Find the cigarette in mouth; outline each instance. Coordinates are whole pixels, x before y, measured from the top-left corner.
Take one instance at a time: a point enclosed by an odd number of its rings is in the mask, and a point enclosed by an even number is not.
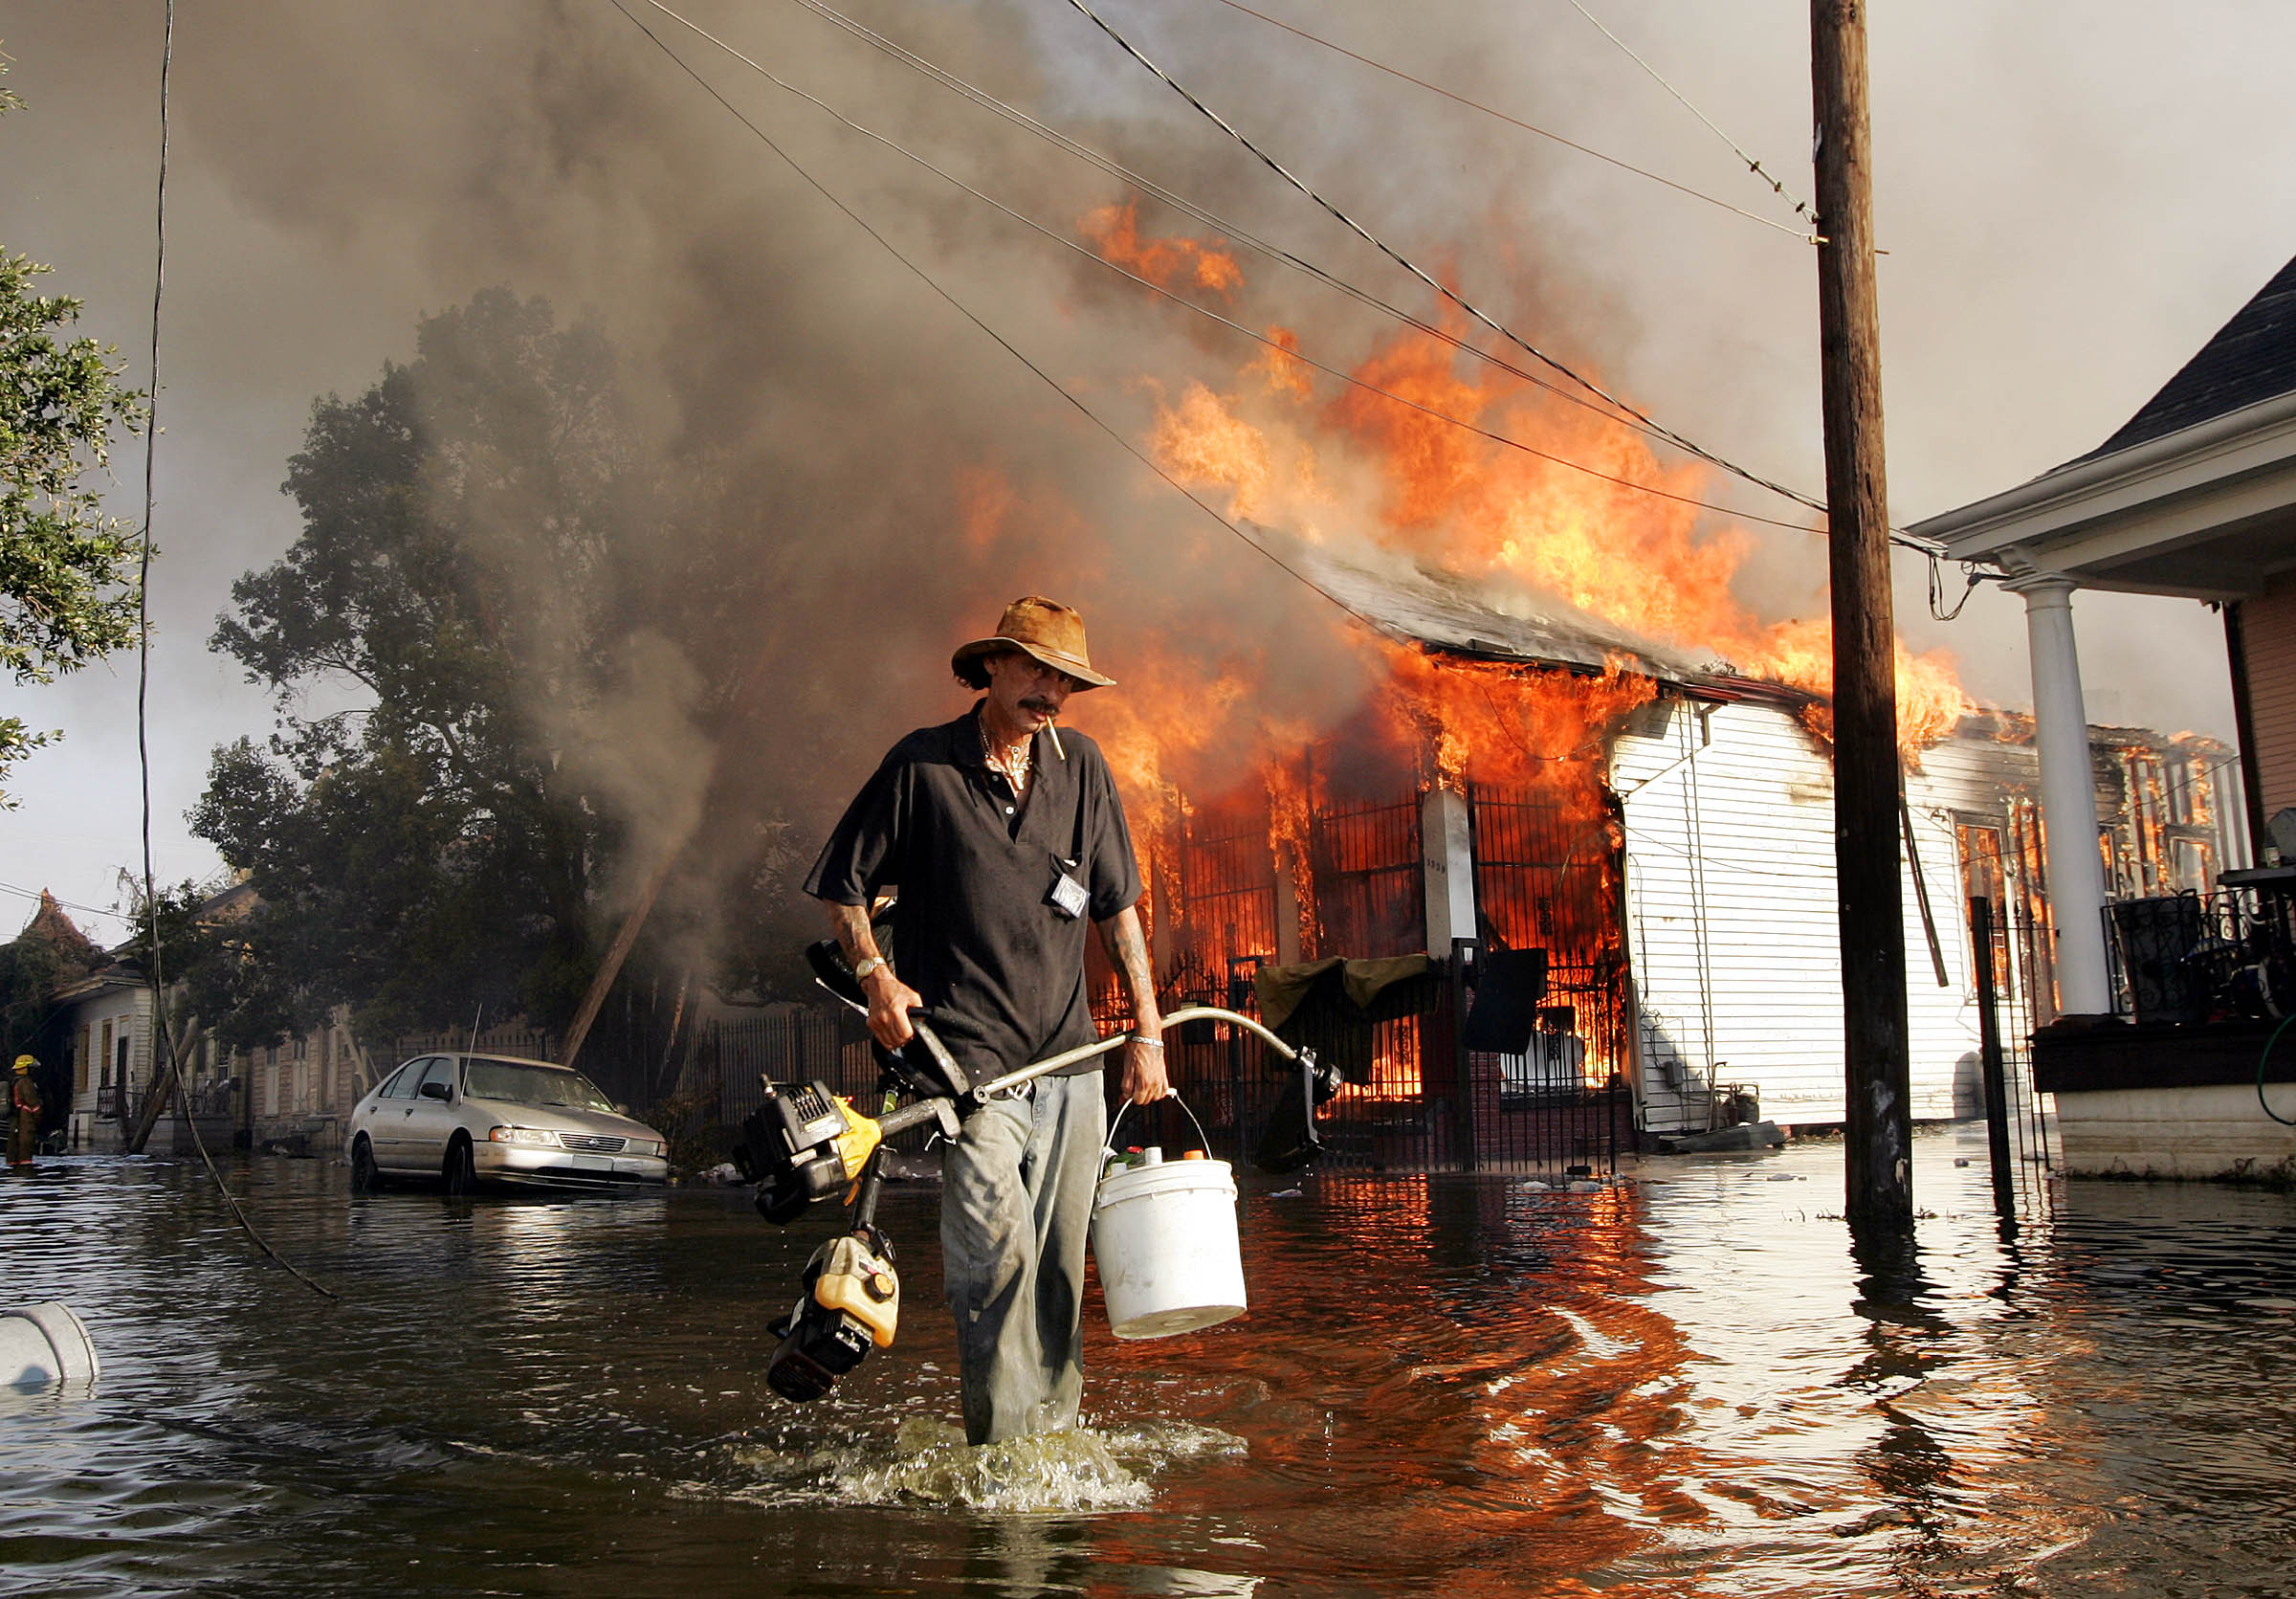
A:
[[[1065,763],[1065,752],[1058,735],[1056,723],[1048,716],[1047,728],[1058,758]]]

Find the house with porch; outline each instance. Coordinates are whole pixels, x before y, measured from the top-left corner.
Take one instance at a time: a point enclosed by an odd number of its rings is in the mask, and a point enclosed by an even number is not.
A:
[[[2281,270],[2123,426],[2095,449],[2026,482],[1915,524],[1954,557],[1991,566],[2027,603],[2058,1019],[2033,1040],[2038,1083],[2057,1096],[2066,1166],[2076,1172],[2296,1181],[2296,1054],[2265,1055],[2280,1020],[2295,1009],[2296,800],[2296,259]],[[2125,898],[2110,907],[2088,754],[2072,600],[2084,588],[2190,597],[2221,608],[2240,748],[2242,821],[2264,864],[2224,874],[2216,893],[2154,910]]]
[[[1301,545],[1283,557],[1398,650],[1392,683],[1358,717],[1226,791],[1178,794],[1160,811],[1134,803],[1159,983],[1169,999],[1249,1007],[1321,961],[1356,962],[1357,1026],[1306,1041],[1347,1050],[1351,1085],[1330,1116],[1339,1159],[1378,1167],[1534,1163],[1572,1099],[1613,1095],[1632,1136],[1665,1140],[1758,1117],[1791,1128],[1839,1125],[1844,1115],[1832,770],[1820,702],[1804,692],[1673,655],[1534,597],[1494,593],[1429,566],[1357,566],[1331,548]],[[1896,849],[1903,881],[1913,1116],[1941,1122],[1982,1114],[1976,965],[1966,901],[1974,890],[2016,899],[1992,964],[2017,1014],[2055,1015],[2033,722],[2000,714],[1969,718],[1945,740],[1910,754]],[[2118,881],[2139,892],[2170,883],[2201,891],[2246,848],[2221,799],[2239,763],[2215,742],[2098,727],[2081,757]],[[1247,1145],[1252,1080],[1238,1040],[1185,1036],[1171,1047],[1182,1092]],[[1532,1025],[1502,1047],[1478,1034],[1475,1010],[1512,984]],[[1102,964],[1095,990],[1107,1023],[1116,988]]]

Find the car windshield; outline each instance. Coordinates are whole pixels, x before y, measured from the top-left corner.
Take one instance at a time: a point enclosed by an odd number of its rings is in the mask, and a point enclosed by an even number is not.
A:
[[[471,1060],[466,1068],[464,1091],[467,1097],[537,1107],[555,1107],[612,1113],[614,1105],[585,1077],[572,1070],[489,1060]]]

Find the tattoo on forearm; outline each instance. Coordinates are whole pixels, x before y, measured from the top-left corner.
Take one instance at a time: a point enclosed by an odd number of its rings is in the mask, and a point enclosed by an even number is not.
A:
[[[827,907],[833,933],[850,965],[854,966],[878,954],[871,929],[867,910],[864,906],[830,903]]]
[[[1120,975],[1137,1014],[1144,1012],[1154,1004],[1154,983],[1151,960],[1136,912],[1128,909],[1101,925],[1104,946]]]

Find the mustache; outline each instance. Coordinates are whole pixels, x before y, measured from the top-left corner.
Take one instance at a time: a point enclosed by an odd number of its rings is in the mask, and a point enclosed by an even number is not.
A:
[[[1019,703],[1023,708],[1040,712],[1048,716],[1055,714],[1059,708],[1057,703],[1045,698],[1032,696],[1022,700]]]

